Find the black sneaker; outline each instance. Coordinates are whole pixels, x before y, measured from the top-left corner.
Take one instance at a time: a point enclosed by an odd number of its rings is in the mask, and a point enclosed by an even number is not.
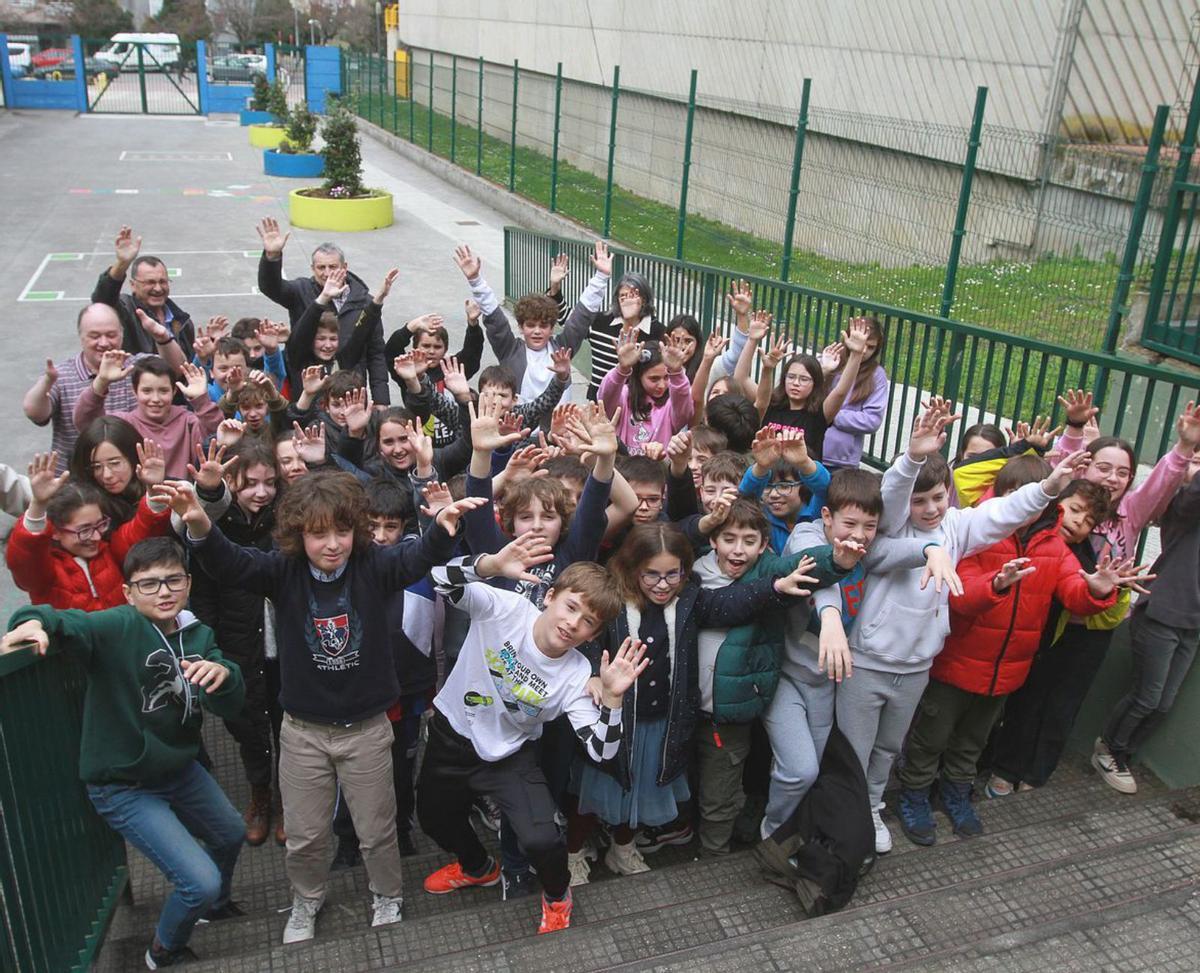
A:
[[[172,950],[167,949],[159,943],[156,936],[147,950],[144,959],[148,969],[155,970],[190,961],[196,960],[197,956],[191,949],[185,946]]]
[[[349,868],[354,867],[362,863],[362,859],[357,839],[343,837],[338,839],[338,846],[331,867],[333,869]]]
[[[680,846],[688,844],[693,839],[693,830],[689,823],[679,822],[663,826],[643,828],[636,838],[636,847],[643,855],[653,853],[668,845],[675,845]]]
[[[203,916],[198,921],[199,924],[220,921],[227,919],[242,917],[246,915],[245,911],[233,900],[229,900],[223,905],[218,908],[211,909]]]
[[[531,870],[523,870],[514,872],[502,871],[502,899],[507,901],[533,895],[540,891],[536,878]]]
[[[417,855],[417,849],[411,833],[411,831],[397,831],[397,840],[399,852],[402,857],[411,857]]]

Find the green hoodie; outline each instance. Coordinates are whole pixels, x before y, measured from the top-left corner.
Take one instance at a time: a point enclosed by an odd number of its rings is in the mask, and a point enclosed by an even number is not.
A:
[[[190,612],[180,613],[181,628],[167,637],[152,622],[128,605],[102,611],[60,610],[42,605],[20,608],[9,621],[9,631],[30,618],[39,620],[49,636],[49,651],[65,650],[81,661],[87,673],[80,757],[80,778],[87,783],[126,783],[152,786],[182,771],[199,753],[202,707],[219,717],[232,718],[242,709],[245,693],[240,667],[220,656],[212,630],[198,622]],[[219,690],[211,694],[183,679],[179,659],[218,661],[230,671]]]

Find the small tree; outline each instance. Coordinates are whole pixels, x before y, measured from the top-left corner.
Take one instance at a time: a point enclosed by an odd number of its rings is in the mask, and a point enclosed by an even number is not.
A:
[[[287,153],[307,153],[311,152],[312,141],[315,135],[318,123],[317,116],[308,109],[306,103],[301,102],[288,113],[284,140],[279,147],[280,151]]]
[[[331,101],[321,132],[325,145],[323,152],[325,163],[325,182],[322,187],[330,197],[353,197],[363,194],[360,148],[355,117],[341,101]]]
[[[271,88],[264,75],[255,73],[252,80],[253,84],[253,94],[251,104],[251,110],[258,111],[266,111],[270,110]]]
[[[287,101],[287,93],[284,85],[278,76],[269,88],[267,110],[274,116],[280,124],[287,124],[289,112]]]

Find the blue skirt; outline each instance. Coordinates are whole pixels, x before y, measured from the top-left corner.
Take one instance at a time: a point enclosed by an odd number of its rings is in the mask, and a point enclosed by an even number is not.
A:
[[[602,821],[612,826],[627,824],[631,827],[664,825],[678,817],[678,804],[690,798],[686,772],[682,773],[671,782],[663,786],[655,784],[661,769],[661,755],[667,727],[667,718],[639,720],[636,725],[633,747],[630,757],[631,790],[625,792],[614,778],[600,770],[589,759],[582,762],[578,779],[579,811],[584,814],[597,814]]]

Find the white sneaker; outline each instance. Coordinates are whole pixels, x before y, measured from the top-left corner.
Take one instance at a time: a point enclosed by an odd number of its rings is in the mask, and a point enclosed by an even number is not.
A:
[[[1137,791],[1137,784],[1127,764],[1119,758],[1108,752],[1106,747],[1105,753],[1094,753],[1091,760],[1092,764],[1109,786],[1121,793],[1134,795]]]
[[[1112,756],[1102,737],[1098,736],[1094,742],[1093,751],[1093,755],[1098,756]]]
[[[590,865],[589,858],[596,858],[595,852],[586,847],[578,852],[568,853],[568,864],[570,875],[570,887],[579,886],[589,884],[590,878]]]
[[[402,921],[402,912],[403,898],[373,894],[373,913],[371,927],[377,927],[396,923]]]
[[[872,817],[875,833],[875,850],[877,854],[885,854],[891,851],[893,846],[892,837],[889,829],[881,818],[882,805],[872,811]]]
[[[605,857],[605,864],[614,874],[631,875],[646,872],[650,870],[641,853],[637,848],[635,843],[621,844],[614,841]]]
[[[998,798],[1009,796],[1015,791],[1012,783],[999,775],[992,775],[985,787],[985,793],[988,798]]]
[[[290,916],[283,932],[282,943],[285,945],[310,940],[315,937],[315,925],[317,915],[323,904],[323,899],[311,899],[295,893]]]

